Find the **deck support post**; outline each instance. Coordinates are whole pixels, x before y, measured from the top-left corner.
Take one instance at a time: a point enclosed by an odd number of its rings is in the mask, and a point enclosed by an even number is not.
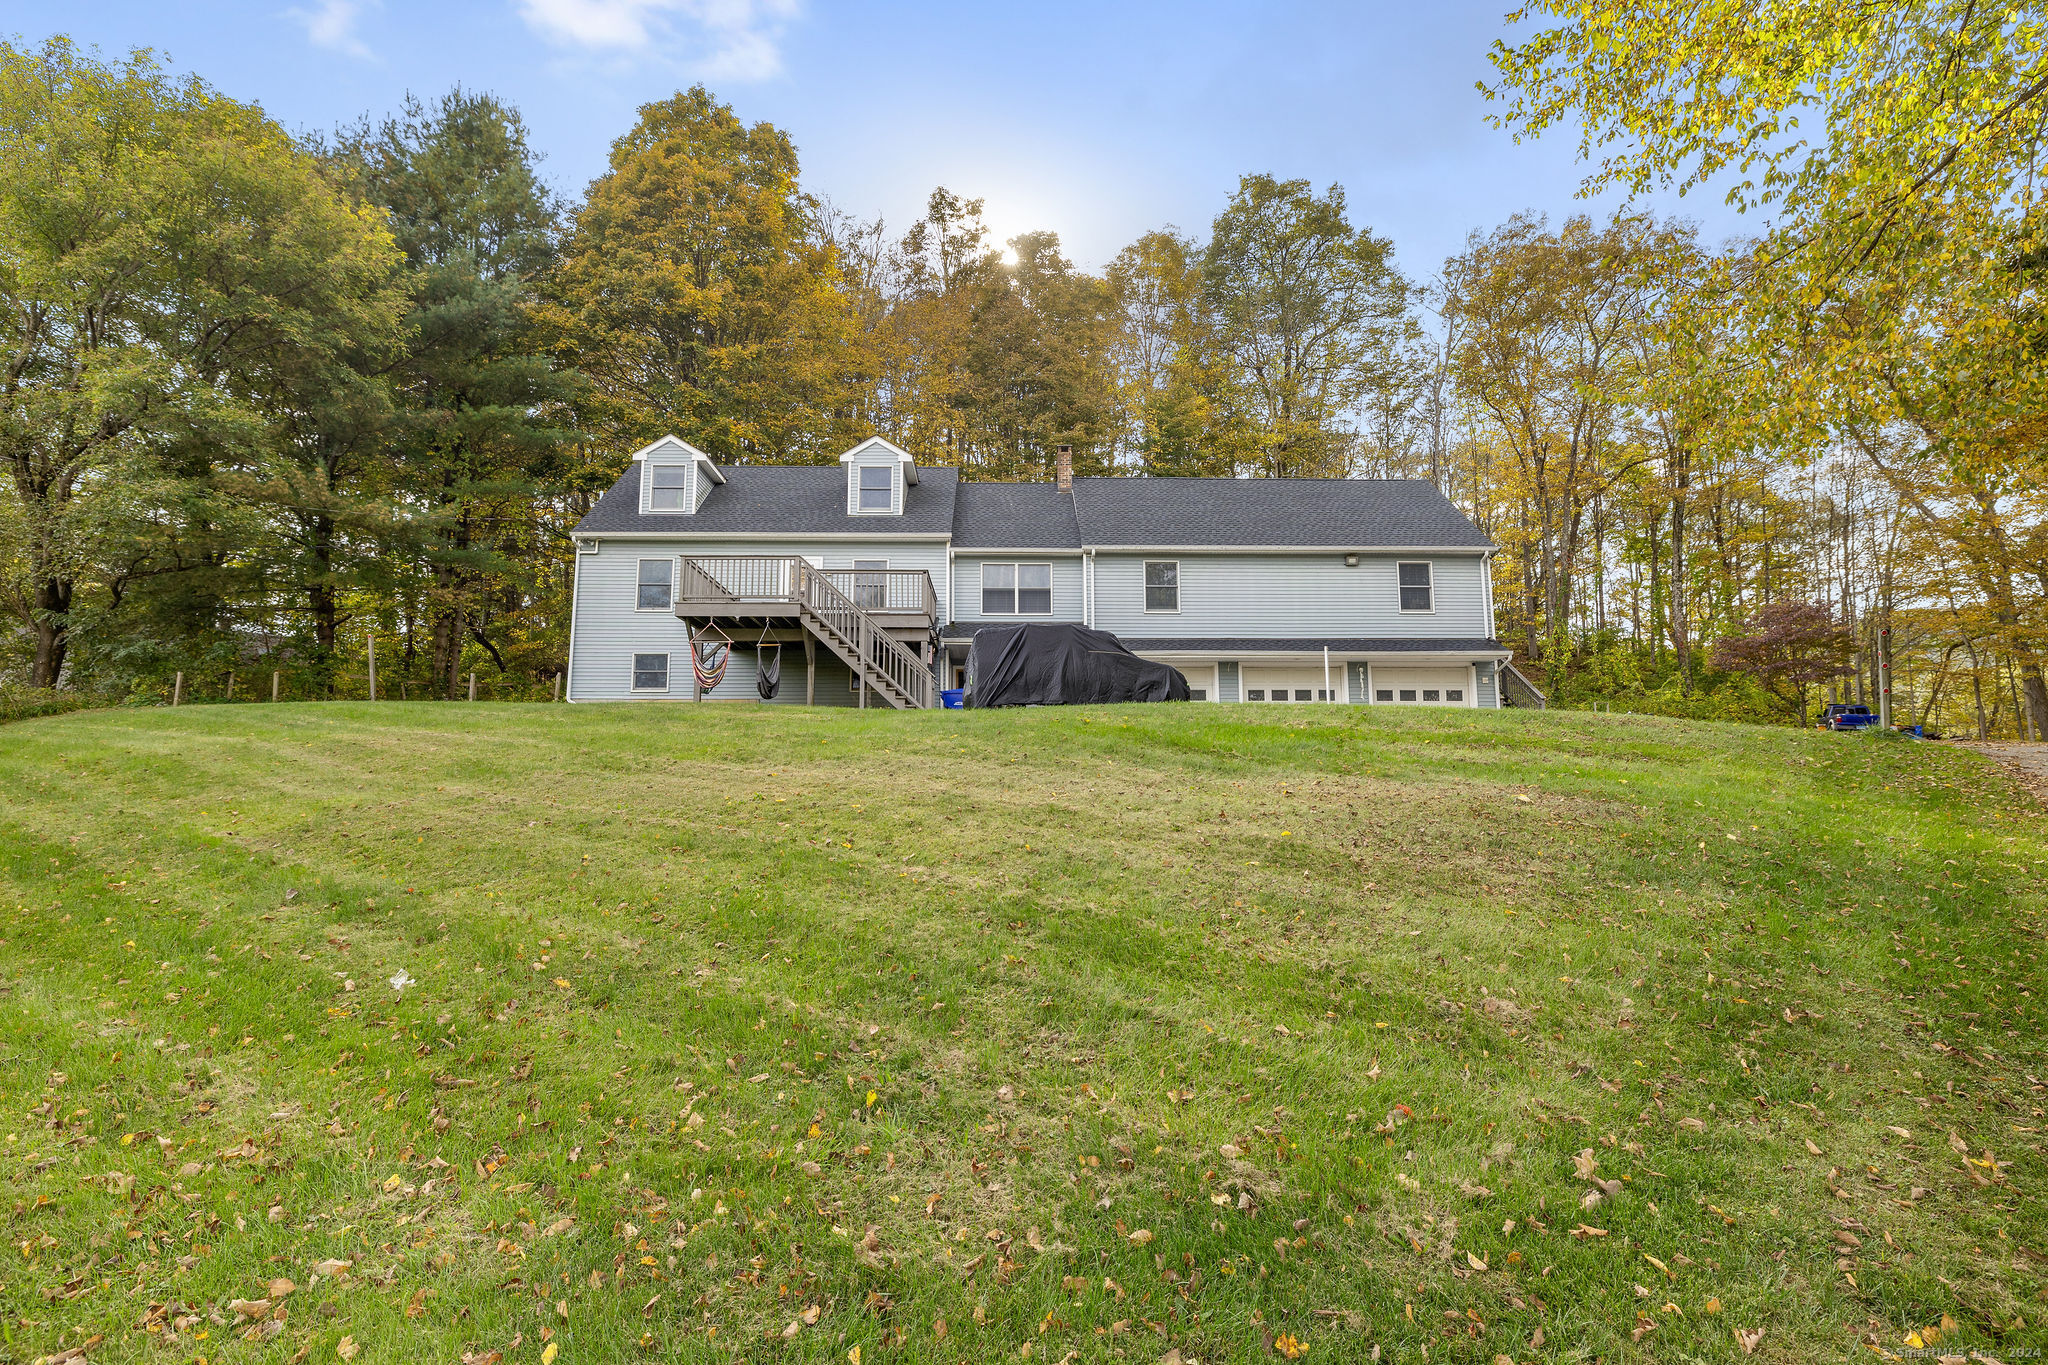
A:
[[[814,636],[806,630],[803,640],[806,663],[806,688],[805,703],[806,707],[815,706],[816,662],[815,656],[816,644]]]

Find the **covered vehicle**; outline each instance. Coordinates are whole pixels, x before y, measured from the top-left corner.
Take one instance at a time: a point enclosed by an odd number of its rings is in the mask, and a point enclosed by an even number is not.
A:
[[[1012,706],[1185,701],[1192,699],[1187,679],[1174,667],[1140,658],[1109,633],[1066,622],[986,626],[975,631],[966,662],[966,706],[978,708]]]

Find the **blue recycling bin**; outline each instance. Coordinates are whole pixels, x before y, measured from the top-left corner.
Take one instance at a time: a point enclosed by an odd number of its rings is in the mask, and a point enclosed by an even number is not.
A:
[[[964,703],[964,689],[941,689],[939,694],[944,709],[963,709]]]

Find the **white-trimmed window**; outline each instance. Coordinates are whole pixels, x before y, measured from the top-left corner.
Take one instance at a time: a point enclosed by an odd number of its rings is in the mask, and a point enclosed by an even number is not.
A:
[[[1180,609],[1178,573],[1179,565],[1177,561],[1146,561],[1144,565],[1145,611],[1149,613],[1178,613]]]
[[[666,653],[635,653],[633,657],[632,682],[632,692],[667,692],[669,688],[669,669],[670,655]]]
[[[689,465],[652,465],[646,470],[650,481],[648,507],[654,512],[685,512],[691,510],[688,504]]]
[[[885,465],[862,465],[857,470],[857,507],[860,512],[889,512],[893,510],[895,470]]]
[[[673,578],[675,562],[672,558],[644,558],[638,561],[638,576],[636,609],[646,611],[668,611],[673,606]]]
[[[982,613],[988,616],[1032,615],[1047,616],[1052,615],[1052,567],[1050,563],[985,563],[982,567]]]
[[[1427,561],[1414,562],[1400,562],[1397,566],[1400,610],[1404,612],[1433,612],[1432,565]]]

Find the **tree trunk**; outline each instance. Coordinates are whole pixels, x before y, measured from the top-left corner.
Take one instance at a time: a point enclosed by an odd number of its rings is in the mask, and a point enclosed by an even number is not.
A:
[[[61,679],[68,650],[68,620],[76,584],[69,578],[49,575],[37,579],[33,595],[35,648],[31,669],[31,686],[39,688],[55,688]]]

